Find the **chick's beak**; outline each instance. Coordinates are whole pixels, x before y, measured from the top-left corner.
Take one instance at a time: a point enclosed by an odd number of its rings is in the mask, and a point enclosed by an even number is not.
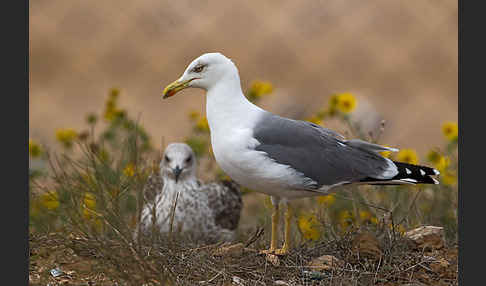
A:
[[[182,169],[178,166],[176,166],[173,170],[173,175],[174,173],[176,183],[177,183],[180,175],[182,171]]]
[[[165,99],[174,95],[178,92],[188,87],[191,80],[188,80],[182,81],[177,80],[170,84],[166,87],[165,88],[163,92],[163,99]]]

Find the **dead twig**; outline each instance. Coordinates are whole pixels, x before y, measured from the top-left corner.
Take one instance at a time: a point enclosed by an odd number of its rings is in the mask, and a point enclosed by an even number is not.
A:
[[[264,228],[258,227],[260,228],[257,228],[254,234],[249,238],[245,244],[245,248],[250,246],[250,245],[254,243],[261,238],[264,233]]]

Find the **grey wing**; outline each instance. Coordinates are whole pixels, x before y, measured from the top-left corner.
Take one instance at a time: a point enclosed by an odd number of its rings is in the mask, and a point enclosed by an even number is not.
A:
[[[238,186],[234,182],[228,181],[223,181],[216,183],[211,183],[204,186],[208,196],[208,204],[213,213],[215,225],[228,230],[235,230],[238,226],[241,212],[243,204]]]
[[[377,145],[357,140],[346,141],[338,133],[309,122],[289,119],[268,113],[261,118],[254,131],[253,136],[259,141],[260,145],[256,146],[255,150],[262,151],[278,163],[287,165],[316,182],[313,186],[305,186],[306,189],[318,189],[323,186],[327,186],[345,182],[352,183],[368,177],[377,178],[396,174],[396,166],[387,159],[377,154],[378,149]]]

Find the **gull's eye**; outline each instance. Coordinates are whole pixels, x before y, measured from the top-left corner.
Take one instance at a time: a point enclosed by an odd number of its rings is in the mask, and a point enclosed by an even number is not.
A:
[[[205,65],[196,65],[198,66],[194,67],[192,71],[196,73],[198,73],[202,72],[203,68],[204,70]]]
[[[185,161],[186,163],[190,163],[192,159],[192,157],[190,156],[186,158]]]
[[[171,160],[166,154],[165,157],[165,161],[169,163]]]

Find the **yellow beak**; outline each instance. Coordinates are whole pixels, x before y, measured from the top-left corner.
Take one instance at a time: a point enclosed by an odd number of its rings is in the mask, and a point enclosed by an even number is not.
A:
[[[177,80],[170,84],[166,87],[165,88],[163,92],[163,99],[165,99],[174,95],[178,92],[188,87],[191,80],[187,80],[181,82]]]

